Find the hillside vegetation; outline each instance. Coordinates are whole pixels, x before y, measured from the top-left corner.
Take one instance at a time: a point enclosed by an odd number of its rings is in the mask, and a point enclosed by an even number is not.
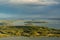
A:
[[[40,37],[44,36],[51,37],[60,37],[60,30],[59,29],[55,29],[46,27],[34,26],[0,26],[0,37],[9,37],[16,36],[20,36],[33,37]]]

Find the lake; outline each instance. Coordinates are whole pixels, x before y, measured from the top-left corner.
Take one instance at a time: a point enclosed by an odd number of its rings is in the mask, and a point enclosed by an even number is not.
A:
[[[35,37],[36,38],[30,37],[31,38],[27,37],[8,37],[10,38],[6,37],[8,38],[0,38],[0,40],[60,40],[60,38],[58,37],[40,37],[42,38],[38,37],[39,38]]]
[[[60,29],[60,20],[39,20],[41,21],[45,21],[49,23],[32,23],[38,26],[42,26],[52,28]]]
[[[60,29],[60,20],[56,20],[44,19],[38,19],[40,20],[36,19],[38,20],[32,20],[35,21],[45,21],[49,23],[31,23],[34,25],[47,27],[52,28]],[[30,20],[24,20],[22,21],[18,21],[17,23],[17,21],[12,24],[17,25],[22,25],[27,24],[23,22],[28,21],[32,21]]]

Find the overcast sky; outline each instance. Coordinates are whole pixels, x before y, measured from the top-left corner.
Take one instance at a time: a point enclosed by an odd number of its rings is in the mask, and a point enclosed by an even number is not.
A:
[[[0,0],[0,18],[5,19],[6,18],[10,19],[8,18],[12,19],[15,18],[13,19],[24,18],[60,18],[60,0]]]

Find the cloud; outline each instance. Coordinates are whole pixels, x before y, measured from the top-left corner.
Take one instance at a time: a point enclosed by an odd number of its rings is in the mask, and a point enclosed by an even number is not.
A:
[[[53,0],[11,0],[8,2],[15,4],[41,4],[45,5],[52,4],[57,4],[59,3]]]
[[[50,17],[48,18],[52,17],[50,18],[55,17],[60,17],[59,13],[60,13],[59,9],[60,11],[60,4],[57,4],[60,2],[57,0],[0,0],[0,18],[13,18],[11,19],[16,18],[42,18],[47,17],[45,18]],[[56,5],[51,5],[54,4]],[[49,6],[44,6],[47,5]]]
[[[11,4],[16,5],[27,4],[34,4],[39,5],[37,4],[42,5],[46,5],[55,4],[59,4],[59,2],[55,0],[0,0],[0,3],[6,4],[10,4],[13,5]]]
[[[26,7],[28,6],[24,7],[26,6],[21,6],[18,8],[11,7],[7,7],[1,6],[0,9],[0,15],[6,15],[4,16],[3,17],[8,18],[6,17],[11,18],[17,19],[22,18],[49,18],[56,17],[54,18],[58,17],[56,18],[60,17],[60,10],[59,12],[60,8],[60,4],[56,5],[52,5],[48,6],[43,6],[35,7],[37,6],[33,7],[35,6],[31,7],[31,6]],[[2,18],[2,16],[0,17]]]

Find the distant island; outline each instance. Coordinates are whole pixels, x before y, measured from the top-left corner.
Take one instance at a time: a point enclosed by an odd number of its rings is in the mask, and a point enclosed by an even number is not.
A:
[[[55,20],[60,20],[60,18],[48,18],[46,19]]]
[[[17,36],[15,37],[19,36],[32,37],[44,37],[42,36],[51,37],[60,37],[60,29],[57,29],[45,27],[35,26],[0,26],[0,37],[8,37]]]
[[[26,23],[49,23],[45,21],[25,21],[27,22],[23,22]]]

